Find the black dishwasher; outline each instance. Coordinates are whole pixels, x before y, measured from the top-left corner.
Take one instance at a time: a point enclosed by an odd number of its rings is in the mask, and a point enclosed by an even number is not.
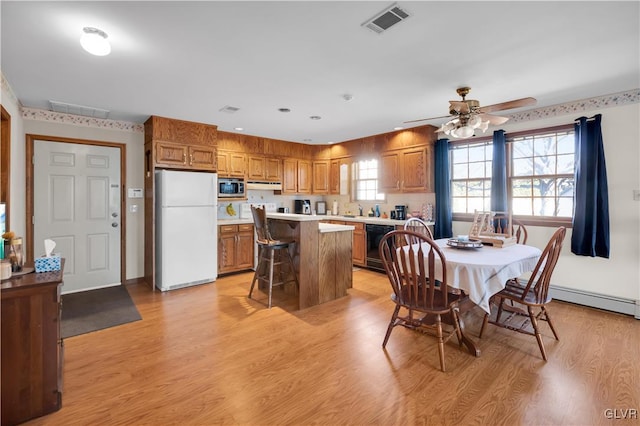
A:
[[[365,228],[366,232],[367,247],[366,254],[366,266],[368,268],[384,272],[385,271],[379,253],[379,245],[384,235],[396,229],[395,227],[390,225],[366,224]]]

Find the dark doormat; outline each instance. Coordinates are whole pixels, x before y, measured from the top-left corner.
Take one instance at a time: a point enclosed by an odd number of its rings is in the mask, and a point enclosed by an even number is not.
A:
[[[142,319],[125,286],[118,285],[111,287],[62,295],[62,312],[61,331],[62,339],[136,321]]]

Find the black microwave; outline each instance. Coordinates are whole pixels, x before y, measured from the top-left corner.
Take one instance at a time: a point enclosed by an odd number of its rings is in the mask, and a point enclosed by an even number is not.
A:
[[[237,178],[219,178],[218,183],[218,198],[241,198],[245,197],[245,183],[243,179]]]

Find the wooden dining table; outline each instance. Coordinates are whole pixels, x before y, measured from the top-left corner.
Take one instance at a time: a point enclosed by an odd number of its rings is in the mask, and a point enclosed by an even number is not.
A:
[[[497,247],[486,245],[476,248],[455,247],[448,245],[449,238],[435,240],[446,258],[447,278],[449,286],[464,291],[469,300],[486,312],[490,314],[490,297],[505,288],[507,280],[519,277],[528,272],[533,271],[542,252],[536,247],[518,244],[502,247]],[[463,342],[474,356],[480,356],[480,350],[474,342],[464,333],[464,323],[461,318]],[[442,280],[442,274],[440,262],[436,262],[436,280]],[[460,306],[461,314],[470,308],[466,306]]]

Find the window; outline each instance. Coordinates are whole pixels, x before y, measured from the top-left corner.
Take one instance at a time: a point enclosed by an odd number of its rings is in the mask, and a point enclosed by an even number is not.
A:
[[[574,155],[575,143],[573,125],[568,125],[551,128],[507,134],[507,171],[509,203],[515,216],[545,219],[571,220],[573,211],[574,177]],[[491,138],[484,138],[469,142],[452,142],[450,154],[452,207],[453,215],[471,215],[476,210],[490,210],[491,176],[493,151]]]
[[[451,150],[451,179],[452,209],[454,213],[472,213],[476,210],[490,210],[491,173],[493,152],[491,142],[467,143],[454,145]]]
[[[574,169],[574,131],[563,132],[556,132],[538,135],[517,137],[510,140],[511,164],[511,173],[510,180],[513,215],[548,217],[572,217],[573,209]]]
[[[376,201],[385,199],[385,194],[378,192],[378,159],[372,159],[370,160],[362,160],[354,163],[353,174],[355,201]]]

